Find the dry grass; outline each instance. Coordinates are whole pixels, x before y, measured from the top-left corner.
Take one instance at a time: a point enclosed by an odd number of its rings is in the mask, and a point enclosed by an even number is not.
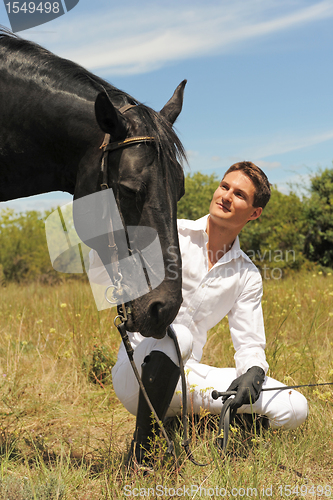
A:
[[[169,463],[161,463],[152,477],[144,478],[141,474],[129,476],[123,464],[134,427],[134,418],[126,412],[115,396],[109,370],[119,346],[119,335],[113,324],[114,310],[100,312],[96,310],[88,283],[72,282],[51,287],[32,285],[24,287],[13,285],[1,289],[0,316],[0,499],[20,500],[61,498],[86,500],[133,497],[141,486],[141,496],[169,498],[180,496],[189,498],[212,497],[213,489],[220,488],[214,497],[222,496],[224,489],[240,488],[238,496],[252,497],[249,488],[256,489],[259,498],[264,498],[263,489],[272,486],[273,498],[281,498],[279,485],[284,498],[298,498],[307,487],[310,498],[319,498],[321,489],[310,492],[310,487],[330,484],[333,497],[332,447],[333,442],[333,392],[331,387],[302,390],[309,400],[310,414],[308,420],[299,430],[287,432],[269,430],[263,434],[245,433],[235,426],[231,438],[229,455],[222,461],[213,444],[217,421],[204,415],[192,434],[192,448],[196,459],[202,462],[213,461],[209,466],[200,469],[184,459],[180,445],[181,437],[177,430],[173,433],[182,464],[181,471],[175,471]],[[270,375],[287,383],[301,383],[333,381],[333,276],[299,274],[284,280],[265,281],[263,303],[267,336],[267,354],[270,365]],[[218,366],[232,366],[234,355],[226,319],[210,332],[203,361]],[[297,487],[291,495],[285,485]]]

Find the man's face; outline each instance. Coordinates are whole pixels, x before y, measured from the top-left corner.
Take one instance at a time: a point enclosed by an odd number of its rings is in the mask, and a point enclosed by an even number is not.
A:
[[[241,230],[248,221],[258,218],[262,212],[262,208],[254,208],[253,203],[255,191],[255,187],[251,180],[241,171],[234,171],[227,174],[221,182],[214,194],[210,206],[210,216],[216,224],[222,227],[226,227],[237,230]]]

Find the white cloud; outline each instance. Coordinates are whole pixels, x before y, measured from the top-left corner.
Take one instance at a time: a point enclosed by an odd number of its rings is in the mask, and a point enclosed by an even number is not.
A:
[[[16,212],[35,211],[43,212],[49,210],[57,208],[57,206],[61,206],[70,202],[73,200],[73,196],[67,193],[53,192],[24,198],[17,199],[5,202],[0,202],[0,212],[5,209],[11,209]]]
[[[187,150],[186,153],[187,158],[190,159],[194,158],[199,156],[199,152],[197,151],[191,150]]]
[[[232,2],[225,0],[216,5],[211,6],[194,4],[188,1],[166,4],[145,3],[135,4],[129,9],[125,7],[112,8],[108,2],[102,0],[94,9],[94,13],[73,17],[65,16],[53,22],[58,31],[41,37],[38,41],[59,54],[76,61],[95,71],[116,74],[142,73],[154,70],[172,62],[215,53],[229,53],[240,47],[249,41],[302,25],[333,17],[333,0],[323,0],[304,7],[304,0],[279,0],[236,0]],[[30,38],[37,40],[35,32]],[[66,40],[62,38],[66,31]],[[25,35],[29,37],[29,30]]]
[[[263,158],[274,155],[283,154],[302,149],[320,144],[333,139],[333,130],[322,132],[317,134],[297,136],[282,136],[269,139],[261,137],[262,144],[257,146],[247,148],[247,153],[253,158]]]
[[[284,177],[283,180],[280,180],[274,183],[279,191],[285,194],[289,194],[290,192],[294,192],[300,197],[308,195],[308,191],[310,186],[311,174],[293,174]]]
[[[264,170],[272,170],[281,167],[281,163],[276,161],[272,162],[261,160],[257,160],[259,161],[256,161],[257,166]]]

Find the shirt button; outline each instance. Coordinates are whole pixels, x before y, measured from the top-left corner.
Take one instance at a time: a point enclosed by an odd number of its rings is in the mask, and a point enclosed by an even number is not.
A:
[[[204,287],[207,285],[203,284],[201,286],[202,288],[206,288]]]

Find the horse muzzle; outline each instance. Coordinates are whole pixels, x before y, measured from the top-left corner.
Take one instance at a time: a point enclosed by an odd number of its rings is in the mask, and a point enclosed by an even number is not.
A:
[[[129,317],[126,323],[126,329],[133,332],[138,331],[143,337],[152,337],[157,339],[161,339],[165,336],[167,328],[174,320],[178,312],[182,299],[181,293],[180,296],[173,299],[168,300],[160,297],[156,300],[152,300],[147,303],[144,297],[135,300],[132,304],[132,313]]]

